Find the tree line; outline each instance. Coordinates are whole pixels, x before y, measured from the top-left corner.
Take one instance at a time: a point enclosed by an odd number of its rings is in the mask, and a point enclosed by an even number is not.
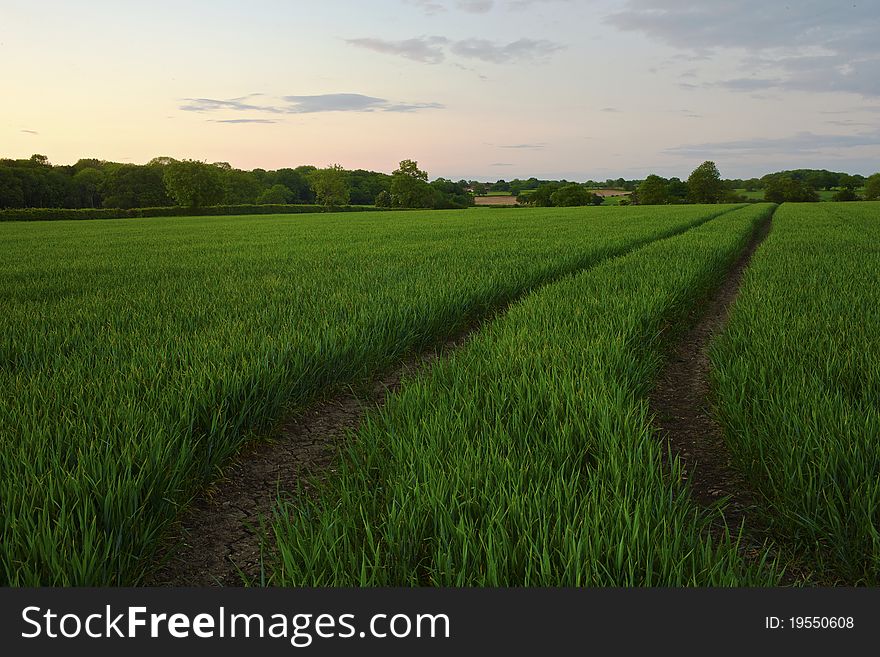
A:
[[[661,204],[739,202],[755,200],[740,193],[762,191],[765,200],[775,202],[819,200],[818,190],[834,190],[833,200],[880,199],[880,173],[866,177],[824,170],[797,169],[772,173],[759,178],[722,180],[714,162],[704,162],[684,181],[651,174],[643,180],[612,179],[579,183],[563,180],[517,179],[492,183],[438,178],[430,182],[415,160],[405,159],[391,175],[362,169],[348,170],[337,164],[322,169],[310,165],[272,170],[256,169],[249,171],[233,168],[227,163],[158,157],[143,165],[82,158],[73,165],[52,165],[44,155],[34,155],[28,159],[0,159],[0,208],[112,208],[116,209],[256,205],[319,204],[329,208],[347,205],[372,205],[389,208],[462,208],[473,205],[473,196],[495,191],[516,196],[518,203],[540,207],[598,205],[604,200],[592,190],[603,186],[632,192],[620,202],[645,205]]]
[[[689,203],[748,202],[756,199],[742,194],[741,190],[748,192],[763,191],[763,200],[771,202],[816,202],[820,200],[819,190],[834,190],[832,201],[877,200],[880,196],[880,173],[868,177],[824,170],[789,170],[767,174],[760,178],[722,180],[714,162],[708,161],[696,168],[686,182],[676,178],[667,179],[653,174],[640,183],[630,198],[630,202],[643,205]],[[864,187],[862,197],[856,192]]]
[[[466,207],[473,204],[469,182],[439,178],[429,183],[425,172],[412,160],[402,160],[399,168],[390,175],[361,169],[347,170],[337,164],[322,169],[310,165],[274,170],[256,169],[249,171],[234,168],[224,162],[209,163],[193,160],[158,157],[143,165],[112,162],[95,159],[81,159],[72,165],[52,165],[44,155],[34,155],[28,159],[0,159],[0,209],[19,208],[106,208],[123,209],[177,206],[196,208],[224,205],[320,204],[329,208],[345,205],[380,205],[385,207],[440,208]]]

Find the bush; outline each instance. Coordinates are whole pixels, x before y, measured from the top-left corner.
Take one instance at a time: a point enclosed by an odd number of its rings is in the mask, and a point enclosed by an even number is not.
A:
[[[37,221],[136,218],[155,217],[240,215],[259,214],[292,214],[325,212],[325,207],[316,205],[294,205],[288,204],[248,205],[225,205],[200,208],[190,208],[177,206],[167,207],[116,209],[97,209],[33,208],[0,210],[0,221]],[[351,205],[338,208],[334,211],[348,212],[373,211],[377,209],[371,206],[361,206]]]

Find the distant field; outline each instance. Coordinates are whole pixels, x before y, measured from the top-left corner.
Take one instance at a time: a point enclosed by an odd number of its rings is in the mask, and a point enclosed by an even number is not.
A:
[[[764,190],[756,190],[748,191],[744,189],[735,189],[734,192],[754,200],[764,200]],[[833,197],[837,192],[837,190],[817,190],[820,201],[832,201]],[[860,188],[855,190],[857,194],[862,195],[864,194],[864,188]]]
[[[483,210],[11,223],[0,224],[0,412],[0,584],[117,584],[137,582],[165,528],[191,496],[217,475],[217,468],[247,440],[270,429],[279,417],[338,387],[368,379],[412,349],[444,339],[492,309],[534,287],[707,220],[730,205],[612,209],[601,208],[527,209],[513,213]]]
[[[505,195],[496,194],[488,196],[478,196],[474,198],[475,205],[480,206],[503,205],[515,205],[517,197],[505,194]]]

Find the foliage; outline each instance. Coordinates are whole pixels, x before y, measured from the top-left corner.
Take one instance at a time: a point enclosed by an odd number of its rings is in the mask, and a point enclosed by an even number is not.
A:
[[[405,208],[430,208],[433,204],[433,192],[427,181],[428,177],[426,172],[419,169],[416,160],[405,159],[400,162],[398,169],[393,172],[390,187],[390,192],[393,206]]]
[[[195,208],[216,205],[222,202],[224,194],[223,179],[223,169],[215,165],[193,160],[173,161],[163,167],[162,176],[169,194],[179,205],[191,208]]]
[[[864,196],[866,200],[875,200],[880,199],[880,173],[876,173],[867,178],[865,185]]]
[[[323,206],[300,204],[290,205],[227,205],[198,208],[187,208],[180,206],[120,209],[116,208],[86,209],[52,208],[25,208],[0,210],[0,222],[9,221],[39,221],[72,220],[113,219],[155,217],[233,216],[238,215],[297,214],[323,212],[327,210]],[[371,211],[376,208],[368,206],[350,206],[337,207],[336,212],[354,212]]]
[[[377,208],[388,208],[392,207],[392,199],[391,194],[387,191],[383,190],[376,196],[375,200],[375,204]]]
[[[639,205],[658,205],[667,204],[669,201],[668,181],[657,175],[652,174],[648,176],[639,186],[636,193]]]
[[[344,205],[349,202],[350,190],[347,177],[347,173],[341,165],[335,163],[324,169],[317,169],[308,175],[309,182],[318,203],[329,209]]]
[[[800,180],[784,174],[780,174],[765,179],[764,186],[764,197],[766,201],[775,203],[792,202],[815,202],[819,201],[818,195],[813,188]]]
[[[260,194],[256,201],[257,204],[289,204],[293,200],[294,194],[289,188],[281,184],[276,184],[271,187]]]
[[[561,187],[551,194],[550,200],[554,207],[567,207],[593,205],[601,204],[602,199],[589,191],[583,186],[576,184],[570,184]],[[597,197],[599,202],[596,202]]]
[[[844,187],[833,195],[832,200],[836,202],[847,202],[859,200],[858,196],[852,188],[848,187]]]
[[[723,192],[723,187],[718,169],[713,161],[706,161],[697,167],[690,175],[687,182],[689,200],[695,203],[716,203],[721,200]]]
[[[140,166],[129,164],[107,166],[103,197],[103,207],[108,208],[117,208],[154,207],[171,205],[172,199],[166,191],[166,185],[163,174],[163,168],[155,166]]]

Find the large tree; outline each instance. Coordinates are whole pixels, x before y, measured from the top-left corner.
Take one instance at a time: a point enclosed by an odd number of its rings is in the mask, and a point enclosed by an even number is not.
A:
[[[658,175],[650,174],[639,186],[636,193],[639,205],[659,205],[668,203],[669,197],[667,181]]]
[[[183,160],[170,163],[162,167],[165,184],[169,194],[179,205],[189,207],[202,207],[219,204],[223,201],[224,192],[223,177],[223,169],[215,165],[193,160]]]
[[[876,173],[867,178],[865,185],[865,189],[864,196],[866,200],[875,200],[880,199],[880,173]]]
[[[719,172],[714,162],[710,161],[706,161],[697,167],[690,175],[687,182],[689,193],[689,200],[695,203],[717,203],[721,200],[723,193],[723,186]]]
[[[350,191],[348,180],[348,174],[340,164],[335,164],[323,169],[316,169],[308,175],[309,181],[317,202],[327,208],[337,207],[349,203]]]
[[[433,204],[434,191],[427,182],[428,176],[427,172],[418,168],[418,164],[415,160],[405,159],[400,162],[398,169],[393,172],[390,188],[393,206],[407,208],[430,208]]]
[[[569,207],[590,205],[594,204],[594,194],[582,186],[575,183],[572,183],[561,187],[550,195],[550,199],[552,204],[557,207]]]

